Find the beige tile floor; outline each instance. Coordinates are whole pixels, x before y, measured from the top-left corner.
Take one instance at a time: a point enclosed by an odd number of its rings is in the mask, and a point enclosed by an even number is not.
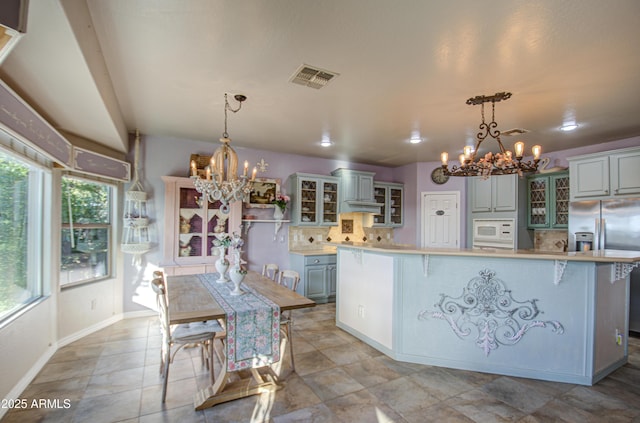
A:
[[[640,422],[640,339],[631,338],[629,363],[592,387],[532,380],[396,362],[335,327],[335,306],[330,304],[295,312],[294,337],[296,372],[291,372],[289,357],[286,353],[279,369],[286,384],[281,390],[230,402],[197,413],[193,408],[193,393],[208,382],[207,372],[202,368],[197,348],[180,352],[171,368],[166,404],[160,404],[161,380],[158,373],[160,339],[156,319],[141,318],[122,321],[60,349],[21,396],[28,399],[68,400],[70,408],[13,410],[5,415],[1,423],[23,422],[217,422],[565,422]]]

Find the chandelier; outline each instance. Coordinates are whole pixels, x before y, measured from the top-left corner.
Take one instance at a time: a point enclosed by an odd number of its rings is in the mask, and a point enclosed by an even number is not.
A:
[[[464,146],[463,153],[459,157],[460,165],[448,169],[448,153],[444,151],[441,155],[442,168],[447,176],[481,176],[486,178],[492,175],[519,174],[521,177],[524,173],[533,172],[537,170],[541,152],[541,148],[538,144],[532,147],[533,161],[523,162],[524,143],[520,141],[514,144],[515,154],[505,149],[500,139],[500,132],[497,128],[497,124],[495,120],[495,103],[510,98],[512,94],[508,92],[502,92],[489,96],[477,96],[466,100],[467,105],[481,105],[482,122],[479,126],[480,130],[476,135],[476,143],[473,151],[470,146]],[[499,146],[500,152],[494,154],[490,152],[477,159],[477,153],[481,144],[488,136],[495,139]],[[492,119],[490,123],[485,123],[484,104],[490,102],[492,107]]]
[[[227,131],[227,110],[236,113],[241,109],[242,103],[247,97],[243,95],[235,95],[234,98],[240,103],[236,109],[231,108],[225,92],[224,127],[224,132],[220,140],[222,144],[216,149],[211,158],[210,163],[205,169],[204,178],[198,175],[195,162],[191,161],[191,174],[196,190],[201,193],[211,202],[221,201],[220,210],[226,214],[230,211],[229,203],[244,200],[250,193],[256,173],[255,167],[250,178],[248,174],[248,162],[244,161],[244,170],[241,176],[237,175],[238,163],[237,153],[229,145],[231,140]]]

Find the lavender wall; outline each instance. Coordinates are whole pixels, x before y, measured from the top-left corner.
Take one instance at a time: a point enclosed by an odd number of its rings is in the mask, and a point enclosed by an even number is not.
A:
[[[142,135],[140,153],[140,167],[139,172],[145,191],[149,194],[147,206],[150,219],[150,235],[155,248],[144,255],[142,268],[134,266],[131,260],[126,260],[124,274],[124,312],[144,310],[144,306],[140,305],[140,287],[154,270],[163,262],[163,244],[162,234],[164,215],[164,185],[160,176],[188,176],[190,154],[210,155],[217,146],[213,143],[190,140]],[[375,172],[375,179],[379,181],[396,182],[404,182],[396,177],[393,168],[354,163],[342,160],[319,159],[252,149],[235,148],[240,161],[248,160],[250,164],[254,164],[262,159],[270,165],[265,173],[258,173],[257,177],[280,178],[282,182],[282,192],[289,194],[287,179],[292,173],[299,172],[328,175],[335,169],[344,168]],[[285,223],[274,238],[274,223],[254,223],[244,238],[246,242],[243,258],[248,261],[249,269],[260,271],[263,263],[277,263],[283,268],[289,268],[288,237],[288,224]],[[258,219],[270,219],[274,209],[258,209],[252,208],[243,212],[256,215]],[[133,162],[133,152],[129,153],[128,161]],[[290,218],[287,210],[285,219]]]
[[[441,163],[437,162],[415,163],[395,168],[368,165],[339,160],[320,159],[260,150],[236,148],[239,158],[254,164],[262,159],[269,164],[268,171],[257,177],[281,178],[284,193],[289,193],[286,183],[290,174],[300,172],[329,175],[331,171],[342,167],[376,172],[375,180],[405,183],[405,226],[395,230],[395,242],[420,245],[420,218],[421,194],[425,192],[444,191],[460,191],[461,203],[461,228],[466,220],[466,178],[452,178],[443,185],[434,184],[430,178],[431,171]],[[142,269],[126,261],[124,273],[124,312],[144,310],[134,299],[137,295],[136,291],[153,269],[162,263],[162,231],[164,215],[164,185],[160,177],[164,175],[177,176],[187,176],[190,154],[211,154],[216,147],[213,143],[171,138],[143,136],[139,172],[145,189],[149,195],[148,212],[151,219],[151,236],[156,248],[144,256]],[[244,255],[252,270],[260,270],[263,263],[274,262],[283,267],[289,267],[288,240],[288,224],[284,224],[274,239],[274,225],[269,223],[255,223],[244,238],[247,242]],[[544,154],[552,159],[550,166],[567,166],[567,157],[640,145],[640,136],[596,145]],[[272,209],[250,209],[250,213],[265,218],[270,218]],[[466,246],[465,233],[462,229],[461,244]],[[133,163],[132,151],[127,159]]]

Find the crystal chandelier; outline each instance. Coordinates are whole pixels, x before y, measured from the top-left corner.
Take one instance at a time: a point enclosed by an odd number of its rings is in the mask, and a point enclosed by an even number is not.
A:
[[[497,124],[495,120],[495,103],[510,98],[512,94],[508,92],[502,92],[489,96],[477,96],[466,100],[467,105],[481,105],[482,122],[479,126],[480,130],[476,136],[477,140],[473,152],[470,146],[464,146],[463,153],[459,157],[460,165],[448,169],[448,153],[444,151],[441,155],[442,167],[446,175],[453,176],[481,176],[486,178],[492,175],[519,174],[521,177],[524,173],[533,172],[537,170],[541,152],[541,148],[538,144],[532,147],[533,161],[523,162],[524,143],[520,141],[514,144],[515,154],[505,149],[500,139],[500,132],[497,128]],[[498,143],[501,152],[494,154],[490,152],[476,160],[476,156],[480,146],[487,136],[495,139]],[[492,120],[488,125],[485,121],[484,106],[486,102],[491,102],[492,110]]]
[[[248,174],[248,162],[244,161],[244,170],[241,176],[237,175],[238,163],[237,153],[230,147],[230,140],[227,130],[227,110],[236,113],[241,109],[242,103],[247,97],[243,95],[235,95],[234,98],[240,103],[236,109],[231,108],[225,92],[224,131],[220,140],[222,144],[216,149],[211,158],[210,163],[205,169],[205,178],[201,178],[198,174],[195,161],[191,161],[191,174],[196,190],[201,193],[211,202],[219,201],[223,204],[219,208],[224,213],[229,213],[229,203],[244,200],[250,193],[256,173],[255,167],[250,178]]]

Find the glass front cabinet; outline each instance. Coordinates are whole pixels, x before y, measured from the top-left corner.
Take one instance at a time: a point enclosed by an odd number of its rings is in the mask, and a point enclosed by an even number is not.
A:
[[[220,202],[212,203],[203,199],[203,195],[197,192],[190,178],[162,176],[165,186],[164,259],[163,266],[167,275],[215,272],[214,263],[216,259],[216,249],[211,247],[216,233],[240,231],[242,202],[232,202],[230,212],[226,214],[219,210]]]
[[[294,173],[289,180],[289,191],[292,195],[291,224],[299,226],[330,226],[337,225],[338,221],[338,191],[339,187],[338,178],[334,177],[300,173]]]
[[[373,215],[373,225],[387,227],[399,227],[403,225],[403,184],[396,183],[374,182],[374,199],[376,203],[381,204],[381,209],[380,214]]]
[[[568,228],[569,204],[569,176],[568,172],[559,172],[546,175],[537,174],[527,178],[528,192],[528,228],[533,229],[545,229]]]

